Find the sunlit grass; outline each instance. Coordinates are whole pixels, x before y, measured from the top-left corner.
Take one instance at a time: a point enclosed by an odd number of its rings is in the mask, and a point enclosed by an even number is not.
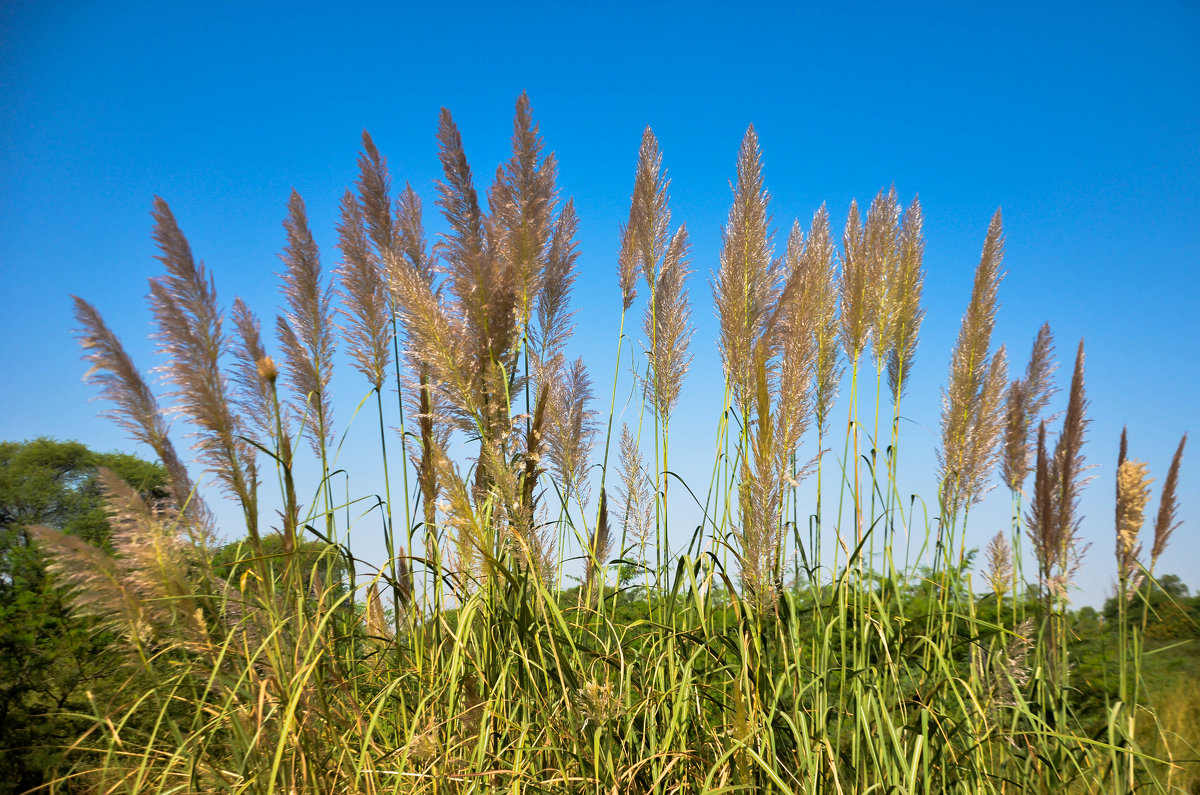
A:
[[[1195,782],[1182,761],[1197,748],[1196,682],[1188,680],[1150,700],[1139,686],[1143,649],[1136,600],[1121,617],[1120,699],[1106,704],[1099,724],[1075,702],[1065,595],[1078,558],[1074,534],[1086,420],[1081,344],[1060,433],[1049,436],[1044,418],[1049,330],[1044,329],[1024,380],[1008,381],[1006,352],[991,345],[1004,245],[1000,215],[993,218],[948,376],[935,519],[909,508],[898,487],[901,403],[920,328],[923,237],[920,205],[881,191],[863,219],[854,206],[838,252],[823,207],[806,232],[796,223],[777,257],[756,136],[746,134],[715,287],[726,383],[711,483],[686,485],[703,512],[698,529],[681,549],[668,546],[671,435],[683,431],[670,415],[691,363],[687,230],[672,226],[663,158],[650,131],[643,141],[619,268],[624,305],[614,332],[621,350],[640,281],[645,280],[645,357],[636,357],[641,413],[612,456],[617,380],[604,417],[590,409],[587,370],[564,359],[575,261],[575,210],[557,194],[555,168],[522,97],[514,126],[513,155],[481,202],[450,114],[443,112],[437,141],[446,176],[436,196],[450,231],[432,252],[424,238],[421,203],[410,188],[393,197],[384,160],[365,137],[359,184],[342,201],[339,320],[298,195],[289,203],[280,362],[270,357],[253,314],[239,303],[233,340],[226,336],[211,284],[164,203],[155,210],[167,277],[155,284],[155,318],[177,406],[198,429],[203,462],[244,509],[247,536],[236,561],[213,561],[211,516],[171,447],[158,406],[111,331],[87,303],[78,304],[86,354],[119,419],[167,463],[176,504],[150,507],[113,486],[119,560],[98,573],[85,550],[49,530],[39,531],[80,608],[106,617],[128,642],[130,676],[117,707],[101,708],[57,788],[106,792],[1066,792],[1184,791]],[[336,339],[349,346],[379,417],[381,463],[393,472],[384,496],[356,495],[354,475],[333,472],[336,424],[328,390]],[[1012,539],[995,540],[990,573],[975,573],[964,530],[1003,453],[1014,500]],[[390,559],[380,566],[356,558],[349,530],[363,516],[379,522]],[[300,495],[293,476],[298,456],[311,454],[322,476],[312,495]],[[390,367],[398,367],[400,444],[388,435]],[[845,436],[831,410],[844,366],[850,380]],[[586,573],[580,586],[567,588],[567,549],[580,550]],[[1036,582],[1021,574],[1020,537],[1034,539]],[[259,516],[259,491],[278,484],[279,517]],[[798,480],[816,471],[817,505],[797,504]],[[584,477],[601,434],[605,452],[596,477]],[[841,456],[803,449],[807,431]],[[451,439],[469,445],[471,460],[450,460]],[[1134,555],[1125,558],[1129,578],[1147,572]],[[1035,480],[1022,512],[1019,494],[1029,473]]]

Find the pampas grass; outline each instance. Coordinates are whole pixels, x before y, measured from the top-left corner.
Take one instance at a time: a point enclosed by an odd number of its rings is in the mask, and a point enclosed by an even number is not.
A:
[[[1179,526],[1176,517],[1178,506],[1177,487],[1183,452],[1188,436],[1184,434],[1172,459],[1160,498],[1160,504],[1155,524],[1154,542],[1152,548],[1152,568],[1164,550],[1170,537]]]
[[[75,299],[89,375],[119,423],[167,464],[173,500],[151,506],[105,475],[114,521],[115,558],[51,530],[34,530],[79,612],[100,616],[129,653],[128,683],[71,752],[76,766],[57,784],[107,792],[887,792],[910,793],[1095,792],[1168,786],[1138,745],[1140,631],[1122,606],[1120,691],[1089,716],[1082,715],[1064,617],[1070,581],[1078,564],[1087,412],[1081,344],[1059,433],[1049,431],[1053,346],[1048,325],[1039,332],[1023,378],[1008,382],[1004,347],[992,348],[1004,243],[999,212],[991,223],[951,361],[941,421],[939,528],[904,503],[897,476],[900,403],[911,384],[922,322],[924,216],[916,198],[903,210],[894,188],[878,193],[863,219],[853,202],[839,251],[823,205],[807,229],[793,221],[778,259],[760,142],[752,126],[743,138],[713,286],[724,380],[701,387],[724,397],[709,491],[674,488],[703,511],[686,546],[668,547],[670,433],[693,360],[688,229],[673,225],[663,152],[648,127],[638,150],[629,218],[618,230],[619,347],[608,416],[598,414],[584,360],[569,360],[581,219],[556,186],[557,166],[524,94],[516,102],[510,153],[480,194],[455,120],[443,110],[436,131],[442,178],[434,188],[445,235],[430,249],[419,195],[411,185],[393,196],[386,158],[364,132],[356,184],[341,197],[337,291],[325,279],[302,201],[293,193],[285,222],[282,380],[254,311],[235,300],[227,338],[214,287],[161,201],[154,214],[166,275],[155,281],[153,304],[167,390],[199,439],[199,460],[244,507],[250,542],[217,574],[203,529],[210,521],[171,442],[164,410],[96,309]],[[357,557],[328,478],[335,420],[328,393],[338,343],[377,396],[384,493],[374,497],[347,473],[347,504],[383,515],[386,562]],[[1038,561],[1038,602],[1026,597],[1018,546],[997,533],[985,549],[987,594],[975,594],[965,530],[1000,454],[1019,532],[1021,488],[1034,471],[1025,524]],[[1126,585],[1135,572],[1149,485],[1144,465],[1122,459],[1118,476],[1118,568]],[[387,413],[398,409],[405,455],[417,473],[400,528],[387,470]],[[284,504],[280,538],[259,532],[254,448],[273,460]],[[302,422],[321,465],[317,504],[302,516],[296,496],[296,422]],[[1163,484],[1150,569],[1175,529],[1182,441]],[[846,363],[851,367],[845,453],[831,466],[832,413]],[[623,351],[641,337],[645,358],[634,358],[629,424],[616,411]],[[822,562],[820,534],[830,487],[837,491],[839,557]],[[857,415],[870,387],[857,368],[869,348],[875,372],[875,437]],[[399,405],[385,411],[382,387],[395,366]],[[816,468],[815,512],[803,505],[800,483]],[[641,332],[623,324],[645,283]],[[605,485],[615,424],[621,424],[612,490]],[[879,418],[891,397],[891,443],[880,437]],[[604,425],[605,453],[592,458]],[[872,539],[885,529],[881,558]]]
[[[1001,407],[1006,380],[1006,359],[1003,347],[993,354],[990,349],[997,305],[998,289],[1002,277],[1003,237],[1000,211],[996,212],[990,224],[975,277],[971,298],[952,355],[948,383],[944,390],[941,426],[942,443],[939,452],[939,478],[941,482],[941,502],[947,518],[952,520],[961,510],[979,502],[987,491],[987,476],[999,455],[998,444],[1002,427]]]
[[[288,202],[288,215],[284,223],[288,242],[280,256],[284,265],[281,287],[287,311],[276,319],[276,330],[287,362],[286,377],[296,396],[295,411],[306,419],[308,437],[315,453],[324,460],[334,439],[333,412],[329,392],[335,345],[331,286],[323,282],[318,252],[309,227],[303,199],[294,190]]]

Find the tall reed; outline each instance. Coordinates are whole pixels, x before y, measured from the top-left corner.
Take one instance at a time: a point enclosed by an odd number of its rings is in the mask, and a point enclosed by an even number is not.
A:
[[[1122,687],[1099,727],[1080,713],[1065,622],[1068,587],[1079,561],[1087,404],[1081,343],[1059,434],[1049,435],[1053,339],[1043,326],[1023,378],[1008,382],[1004,347],[992,348],[1004,243],[999,212],[989,227],[944,390],[936,517],[902,506],[898,481],[900,402],[911,382],[922,318],[924,215],[916,199],[902,210],[895,190],[878,193],[864,219],[853,202],[839,252],[822,206],[806,231],[794,221],[777,258],[760,142],[752,126],[743,139],[713,287],[725,386],[712,486],[691,541],[670,551],[668,515],[689,489],[668,490],[671,421],[691,362],[690,253],[685,225],[673,228],[663,160],[654,133],[644,133],[616,271],[622,302],[617,354],[640,333],[623,325],[645,278],[644,359],[634,359],[639,420],[654,428],[652,465],[639,433],[622,423],[611,489],[606,478],[622,372],[618,357],[607,418],[596,412],[585,362],[568,359],[580,218],[557,188],[557,167],[523,94],[516,103],[510,154],[483,195],[476,188],[458,125],[442,110],[436,132],[443,177],[434,188],[446,234],[429,250],[419,197],[410,185],[393,197],[385,159],[365,134],[356,185],[341,198],[336,292],[324,278],[302,201],[293,194],[285,224],[284,313],[278,318],[283,379],[250,307],[235,300],[227,338],[213,285],[161,200],[154,214],[166,274],[152,284],[152,304],[169,394],[196,436],[199,461],[241,505],[249,541],[218,565],[209,547],[215,522],[170,440],[166,412],[98,311],[75,299],[88,371],[119,423],[167,464],[172,500],[152,506],[107,475],[116,557],[49,529],[34,530],[79,611],[102,617],[127,655],[120,698],[97,711],[56,788],[116,792],[859,792],[946,793],[1167,791],[1174,779],[1137,746],[1141,634],[1122,606]],[[386,462],[378,498],[387,561],[357,557],[328,473],[338,441],[329,393],[337,343],[375,393],[385,463],[389,416],[402,418],[405,544]],[[1000,532],[987,547],[987,595],[974,593],[965,529],[996,465],[1015,496],[1034,472],[1024,523],[1038,561],[1038,602],[1027,608],[1018,549]],[[1149,567],[1139,561],[1149,475],[1132,459],[1119,465],[1117,550],[1123,591],[1152,571],[1176,525],[1181,443],[1163,485]],[[835,489],[854,526],[836,518],[834,563],[821,560],[823,465],[842,372],[849,365],[848,423]],[[262,515],[255,452],[273,462],[284,507],[276,527]],[[858,420],[870,383],[857,375],[869,349],[875,370],[875,428]],[[798,485],[814,468],[818,474],[815,510],[802,513]],[[321,465],[307,510],[299,502],[306,456]],[[891,558],[896,522],[907,530],[904,565]],[[789,534],[805,575],[787,583]],[[394,408],[381,398],[393,365],[400,397]],[[878,528],[887,528],[883,565],[869,552]],[[605,452],[595,473],[591,455],[605,426]]]

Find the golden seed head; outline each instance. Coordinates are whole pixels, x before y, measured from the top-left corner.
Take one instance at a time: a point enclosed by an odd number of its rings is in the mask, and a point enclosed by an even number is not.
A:
[[[258,375],[261,381],[268,384],[274,384],[278,376],[278,367],[270,356],[264,356],[257,361],[257,369]]]

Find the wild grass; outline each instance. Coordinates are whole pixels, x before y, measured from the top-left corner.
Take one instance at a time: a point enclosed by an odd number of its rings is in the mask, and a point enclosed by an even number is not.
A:
[[[681,550],[668,547],[671,416],[693,361],[687,228],[672,229],[665,159],[651,130],[642,139],[617,271],[622,298],[617,351],[629,345],[624,322],[644,277],[643,354],[626,363],[639,375],[637,427],[621,426],[613,457],[617,376],[607,415],[597,413],[586,363],[565,360],[578,255],[575,206],[558,191],[556,168],[524,96],[517,102],[510,155],[481,199],[453,117],[443,110],[436,137],[444,173],[435,198],[449,232],[429,250],[418,194],[408,185],[394,197],[385,159],[364,134],[358,184],[342,198],[336,285],[326,277],[298,194],[288,200],[276,361],[250,308],[236,300],[229,335],[213,287],[164,201],[155,201],[155,234],[167,272],[151,289],[170,407],[194,428],[199,462],[243,509],[246,539],[234,565],[213,563],[212,518],[169,440],[164,410],[97,310],[75,299],[86,359],[115,419],[166,463],[173,501],[150,507],[113,477],[105,480],[117,526],[114,559],[47,528],[36,531],[78,608],[118,628],[130,654],[124,697],[97,710],[55,790],[101,792],[596,792],[961,793],[1187,791],[1196,738],[1195,712],[1154,711],[1139,687],[1145,614],[1134,599],[1173,531],[1182,442],[1165,482],[1150,565],[1142,565],[1137,537],[1149,496],[1147,467],[1130,459],[1119,469],[1116,544],[1122,588],[1120,693],[1098,719],[1075,700],[1065,597],[1080,556],[1078,498],[1084,482],[1087,410],[1081,342],[1060,432],[1045,412],[1053,391],[1053,340],[1044,326],[1023,379],[1008,382],[1005,350],[991,345],[1004,252],[1000,212],[989,226],[944,391],[936,518],[906,508],[897,483],[901,410],[923,320],[923,214],[916,198],[903,211],[895,190],[878,193],[864,220],[853,203],[839,252],[823,206],[807,230],[793,222],[778,257],[761,150],[752,127],[742,143],[714,292],[725,378],[717,455],[699,529]],[[385,494],[338,496],[330,469],[337,438],[329,387],[337,344],[344,345],[377,406]],[[970,510],[990,488],[999,463],[1014,500],[1012,535],[998,534],[987,548],[987,593],[975,593],[965,536]],[[389,560],[365,562],[353,550],[349,524],[365,504],[380,523]],[[843,456],[831,454],[835,397],[847,366],[850,392]],[[321,477],[306,496],[294,478],[304,436]],[[1022,534],[1030,537],[1038,578],[1027,584],[1021,564]],[[813,510],[797,505],[800,481],[816,478]],[[582,557],[582,587],[566,588],[573,550]],[[283,506],[276,517],[260,516],[264,502]],[[301,554],[303,536],[324,551]]]

